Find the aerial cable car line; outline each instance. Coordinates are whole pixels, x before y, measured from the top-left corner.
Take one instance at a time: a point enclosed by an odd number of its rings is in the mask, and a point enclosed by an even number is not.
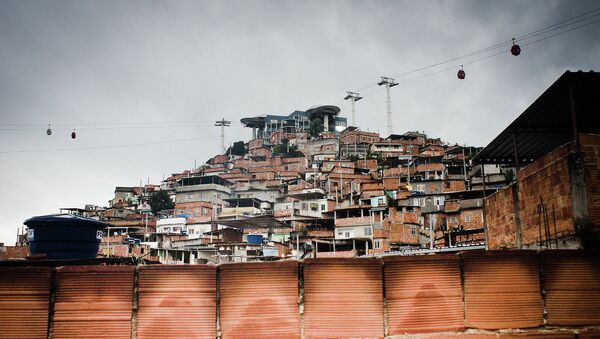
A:
[[[600,7],[599,7],[575,16],[558,22],[554,24],[547,26],[514,38],[516,42],[530,39],[568,26],[600,16]],[[460,56],[459,56],[409,71],[393,75],[392,77],[398,78],[442,65],[451,62],[488,52],[501,48],[504,48],[512,45],[513,39],[498,43]],[[356,92],[362,92],[378,84],[375,82],[361,88]],[[565,33],[588,25],[586,24],[570,30],[564,31]],[[503,51],[497,54],[502,54],[506,51]],[[591,14],[598,11],[599,13]],[[555,35],[551,35],[550,37],[557,36]],[[596,21],[588,24],[596,23]],[[461,64],[465,65],[468,63],[463,63]],[[526,44],[522,44],[524,47]]]
[[[445,64],[450,62],[484,53],[513,44],[517,41],[522,41],[554,31],[581,22],[600,16],[600,7],[599,7],[578,15],[517,37],[510,40],[492,45],[461,56],[455,57],[424,67],[394,75],[394,77],[401,77]],[[141,127],[145,125],[170,124],[177,124],[210,123],[213,121],[205,120],[197,120],[195,121],[155,122],[136,122],[114,123],[88,123],[66,124],[53,124],[56,126],[118,126],[116,127],[106,127],[105,129],[121,129],[120,125],[138,125],[132,128],[150,128],[149,126]],[[525,46],[557,36],[599,22],[597,20],[555,34],[521,45]],[[35,126],[44,126],[47,124],[37,124],[8,123],[4,124],[0,124],[0,126],[22,127]],[[443,72],[450,69],[446,69],[423,75],[422,76],[398,82],[403,83]],[[498,55],[502,54],[506,51],[501,52],[468,62],[463,62],[462,65],[466,65]],[[379,83],[375,82],[356,91],[361,92]],[[369,96],[382,90],[382,88],[365,95],[363,97]],[[185,126],[156,126],[156,128],[163,127],[187,127]],[[52,131],[49,125],[47,132],[48,136],[52,134]],[[0,128],[0,130],[16,130],[18,129]],[[103,128],[78,128],[81,129],[101,129]],[[199,126],[212,126],[212,124],[198,125]],[[457,65],[452,68],[456,69]],[[511,46],[511,54],[513,48]],[[70,128],[65,129],[70,130]]]
[[[115,126],[123,128],[129,128],[123,125],[129,125],[137,127],[142,126],[152,126],[161,127],[165,126],[178,124],[183,126],[192,125],[201,125],[212,126],[212,121],[195,120],[197,121],[184,121],[162,122],[133,122],[111,123],[56,123],[51,125],[56,126],[97,126],[99,127],[86,127],[86,129],[101,128],[100,126]],[[36,127],[45,126],[48,124],[28,123],[0,123],[0,126],[15,127]],[[113,127],[103,127],[109,129]]]
[[[16,150],[0,151],[0,154],[8,154],[31,153],[60,152],[67,151],[87,150],[104,149],[111,149],[142,146],[177,143],[195,141],[220,138],[217,136],[212,136],[210,137],[192,138],[184,139],[168,140],[162,141],[141,143],[131,144],[111,145],[99,146],[81,147],[71,148],[47,149],[27,150]]]
[[[462,63],[463,64],[456,65],[439,70],[412,78],[396,81],[400,84],[403,84],[431,76],[448,71],[455,70],[463,65],[464,66],[472,64],[494,57],[501,55],[505,55],[507,52],[504,50],[476,59]],[[536,40],[530,41],[520,45],[523,47],[535,44],[548,39],[552,38],[577,30],[600,22],[600,19],[594,21],[583,24],[576,27],[547,36],[541,38]],[[384,90],[384,88],[377,88],[379,89],[367,93],[361,96],[365,98],[380,92]]]
[[[151,126],[133,126],[99,127],[81,127],[77,130],[124,130],[135,129],[172,128],[201,127],[210,126],[214,126],[207,124],[188,124],[186,125],[167,125],[163,126],[159,125]],[[31,127],[0,127],[0,131],[39,131],[40,129],[38,126],[37,128]],[[51,135],[53,131],[68,130],[72,130],[72,128],[54,128],[51,124],[46,131],[47,135]],[[71,124],[70,126],[78,125],[76,124]],[[4,126],[1,123],[0,126]]]

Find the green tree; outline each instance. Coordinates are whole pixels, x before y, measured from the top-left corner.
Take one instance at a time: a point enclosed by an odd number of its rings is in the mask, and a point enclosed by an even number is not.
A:
[[[227,150],[226,154],[230,154],[239,156],[243,156],[247,153],[247,149],[244,142],[242,141],[238,141],[234,143],[232,147],[231,147]]]
[[[289,141],[286,137],[281,140],[281,143],[273,146],[272,151],[273,156],[275,156],[279,155],[283,153],[287,153],[292,152],[297,150],[296,146],[295,145],[291,145],[290,146]]]
[[[323,122],[320,118],[316,118],[312,120],[311,119],[308,131],[309,136],[313,138],[318,137],[320,133],[324,131],[324,126]]]
[[[154,193],[150,198],[149,203],[153,214],[157,216],[160,211],[167,210],[171,210],[174,208],[174,204],[169,195],[167,191],[163,190],[159,190],[159,191]]]

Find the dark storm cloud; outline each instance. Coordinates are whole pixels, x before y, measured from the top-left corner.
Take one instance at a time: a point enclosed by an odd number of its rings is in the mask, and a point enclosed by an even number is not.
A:
[[[227,132],[227,142],[249,138],[250,132],[239,125],[240,117],[258,114],[284,114],[325,102],[340,105],[349,118],[349,104],[342,99],[346,90],[360,90],[369,96],[357,103],[357,124],[364,129],[386,133],[384,92],[372,85],[381,75],[392,76],[498,43],[576,15],[599,6],[596,1],[172,1],[0,1],[0,122],[10,123],[56,124],[52,138],[44,135],[44,126],[34,131],[0,131],[0,151],[123,145],[169,140],[218,136],[218,130],[209,122],[223,117],[234,122]],[[450,142],[485,145],[567,69],[599,69],[599,24],[525,47],[518,59],[507,54],[466,66],[467,80],[457,81],[454,70],[395,86],[392,93],[395,132],[421,130]],[[165,175],[202,163],[217,152],[219,140],[211,138],[191,142],[67,152],[0,154],[2,185],[6,193],[0,202],[0,241],[12,242],[15,228],[31,215],[57,212],[58,207],[80,206],[87,202],[105,206],[116,185],[133,185],[148,179],[156,183]],[[206,120],[206,125],[181,128],[96,130],[85,129],[85,123],[97,123]],[[73,127],[79,131],[75,142],[67,136]],[[397,78],[401,81],[438,69]],[[446,67],[461,64],[457,61],[441,66]]]

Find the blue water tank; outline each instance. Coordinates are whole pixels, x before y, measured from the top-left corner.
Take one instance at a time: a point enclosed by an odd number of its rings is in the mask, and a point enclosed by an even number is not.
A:
[[[263,243],[263,235],[261,234],[249,234],[247,237],[247,243],[250,244],[255,245],[259,245]]]
[[[97,257],[100,242],[102,239],[103,231],[107,225],[103,222],[94,219],[66,214],[60,215],[52,215],[38,216],[28,219],[24,223],[28,228],[28,236],[30,251],[31,255],[40,254],[45,254],[47,258],[52,260],[71,259],[91,259]]]

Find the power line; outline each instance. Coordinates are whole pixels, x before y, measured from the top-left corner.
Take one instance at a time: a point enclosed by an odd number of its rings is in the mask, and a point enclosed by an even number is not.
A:
[[[83,150],[107,149],[111,149],[130,147],[143,146],[175,143],[195,141],[218,138],[218,136],[210,136],[212,137],[193,138],[161,141],[153,142],[130,144],[113,145],[99,146],[81,147],[73,148],[51,149],[24,150],[0,151],[0,154],[8,154],[31,153],[56,152]]]
[[[188,124],[186,125],[170,125],[130,126],[101,127],[81,127],[76,129],[81,130],[119,130],[142,129],[151,129],[160,128],[158,129],[167,128],[182,128],[197,127],[212,126],[212,124]],[[17,127],[15,128],[11,127],[0,127],[0,131],[39,131],[43,129],[40,127],[35,128],[31,127]],[[64,130],[72,130],[72,128],[59,128],[51,127],[52,131],[57,130],[57,131]],[[74,124],[70,126],[75,126]]]
[[[113,126],[122,127],[126,125],[141,126],[150,126],[154,125],[163,126],[178,124],[182,125],[197,124],[206,124],[206,126],[211,126],[212,120],[195,120],[193,121],[184,121],[144,122],[141,121],[139,122],[97,123],[88,123],[84,122],[78,123],[53,123],[52,126]],[[48,123],[0,123],[0,126],[13,127],[44,127],[48,125]]]
[[[588,20],[600,15],[600,13],[589,15],[593,13],[600,11],[600,7],[598,7],[575,16],[519,36],[514,40],[518,41],[522,41],[536,37],[577,23]],[[465,54],[460,56],[450,58],[433,64],[397,74],[393,77],[402,77],[439,66],[455,61],[471,57],[498,49],[510,46],[513,39],[494,44]],[[559,34],[548,36],[552,37],[584,27],[588,25],[586,24],[563,32]],[[358,92],[374,87],[378,83],[373,83],[361,88]],[[503,51],[491,56],[486,56],[480,60],[483,60],[496,55],[502,54],[506,51]],[[381,91],[380,89],[365,95],[365,97],[371,94]],[[463,62],[462,65],[473,63],[474,61],[467,63]],[[427,75],[436,74],[441,72],[436,72]],[[408,81],[412,81],[419,78],[415,78]],[[528,43],[523,45],[524,46],[532,43]],[[597,23],[595,21],[589,24]]]
[[[431,76],[448,71],[455,70],[462,65],[468,65],[501,55],[506,54],[506,51],[503,50],[498,52],[466,62],[464,62],[460,65],[456,65],[419,76],[412,78],[407,79],[397,82],[400,84],[408,83],[413,81]],[[545,40],[559,36],[600,22],[600,20],[596,20],[575,27],[570,29],[553,34],[539,39],[522,44],[521,46],[526,46],[535,44]],[[385,88],[380,88],[364,95],[363,97],[367,97],[382,91]],[[600,16],[600,12],[599,14],[594,16]]]

